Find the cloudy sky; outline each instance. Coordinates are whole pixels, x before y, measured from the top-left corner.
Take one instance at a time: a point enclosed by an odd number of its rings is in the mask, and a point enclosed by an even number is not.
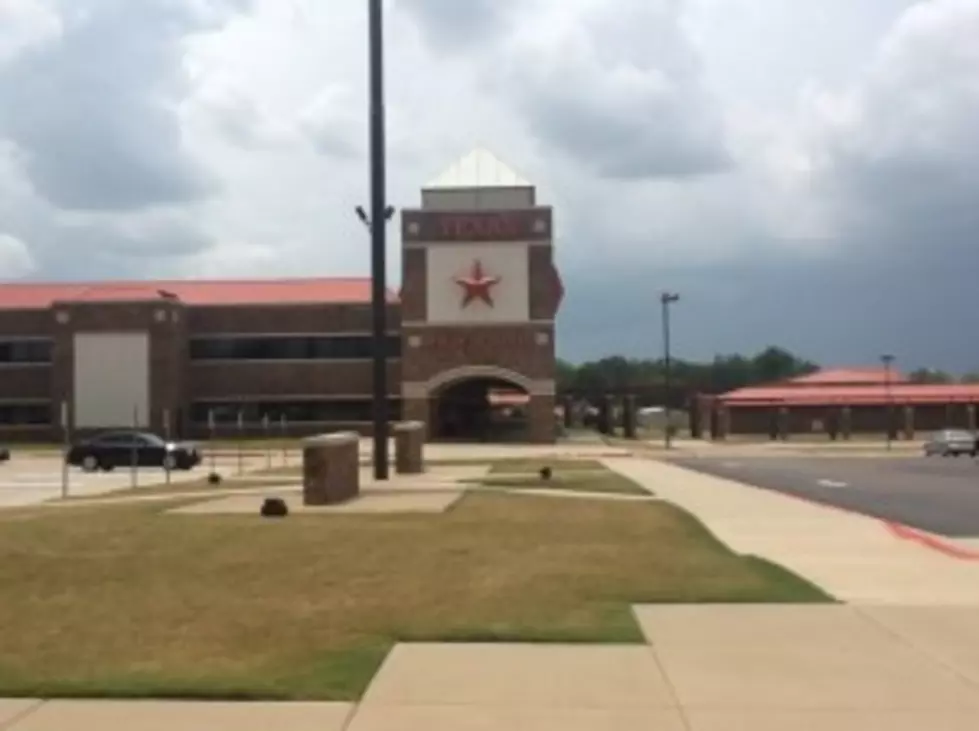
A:
[[[979,253],[979,0],[388,0],[386,12],[391,202],[402,207],[418,203],[418,187],[477,144],[489,148],[540,187],[541,197],[557,208],[559,261],[569,293],[561,320],[561,354],[576,360],[616,352],[645,356],[660,351],[657,293],[668,288],[683,295],[675,310],[675,349],[681,357],[700,358],[778,343],[828,364],[865,364],[890,351],[908,368],[924,364],[961,370],[979,367],[979,340],[973,332]],[[44,279],[177,276],[358,275],[368,271],[367,238],[351,209],[367,199],[365,0],[0,0],[0,278]],[[398,279],[397,238],[391,236],[391,276]]]

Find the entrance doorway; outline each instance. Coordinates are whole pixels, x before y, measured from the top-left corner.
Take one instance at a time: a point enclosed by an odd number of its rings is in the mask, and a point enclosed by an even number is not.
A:
[[[522,442],[527,441],[529,396],[525,390],[505,380],[493,378],[470,378],[446,385],[431,396],[431,416],[430,420],[432,439],[439,441],[466,442]]]

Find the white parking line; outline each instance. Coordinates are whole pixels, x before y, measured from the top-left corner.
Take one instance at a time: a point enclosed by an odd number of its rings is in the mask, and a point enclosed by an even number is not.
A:
[[[833,489],[840,489],[848,487],[848,483],[829,479],[821,479],[817,481],[817,485],[821,487]]]

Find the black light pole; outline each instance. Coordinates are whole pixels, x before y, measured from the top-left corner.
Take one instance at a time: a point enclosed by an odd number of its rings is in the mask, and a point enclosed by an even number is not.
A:
[[[373,371],[373,458],[375,479],[381,481],[388,480],[388,416],[387,350],[386,221],[388,215],[386,197],[386,157],[383,54],[383,0],[369,0],[369,23],[370,131],[370,177],[371,193],[369,225],[371,236]]]
[[[679,301],[680,295],[673,293],[663,292],[661,296],[662,330],[664,354],[664,383],[666,392],[664,409],[665,425],[664,445],[667,450],[672,449],[671,408],[670,403],[672,382],[672,367],[670,347],[670,305]]]
[[[896,356],[889,354],[885,354],[880,357],[885,369],[885,391],[886,413],[886,442],[888,451],[892,451],[892,435],[893,417],[891,384],[892,366]]]

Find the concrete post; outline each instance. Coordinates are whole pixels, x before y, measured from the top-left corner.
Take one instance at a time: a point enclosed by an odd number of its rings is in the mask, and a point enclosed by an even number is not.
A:
[[[977,427],[976,412],[976,408],[975,404],[967,404],[967,417],[968,429],[971,431],[975,431]]]
[[[622,422],[624,435],[626,439],[637,439],[637,418],[636,397],[632,395],[623,396],[622,409]]]
[[[914,407],[910,405],[906,405],[903,410],[903,429],[905,440],[912,441],[915,437],[915,412]]]
[[[781,407],[778,409],[777,420],[777,429],[779,441],[787,441],[789,437],[789,409],[786,407]]]
[[[575,425],[574,402],[573,397],[565,396],[562,400],[563,410],[564,426],[566,430],[572,429]]]
[[[850,440],[852,435],[852,411],[850,406],[843,406],[840,411],[840,426],[839,431],[844,440]]]
[[[731,421],[730,416],[730,409],[725,405],[718,406],[718,416],[717,420],[718,424],[717,435],[717,440],[726,440],[730,432]]]
[[[603,395],[600,400],[598,408],[597,422],[597,429],[600,434],[609,435],[613,433],[612,420],[612,404],[610,399],[607,395]]]

